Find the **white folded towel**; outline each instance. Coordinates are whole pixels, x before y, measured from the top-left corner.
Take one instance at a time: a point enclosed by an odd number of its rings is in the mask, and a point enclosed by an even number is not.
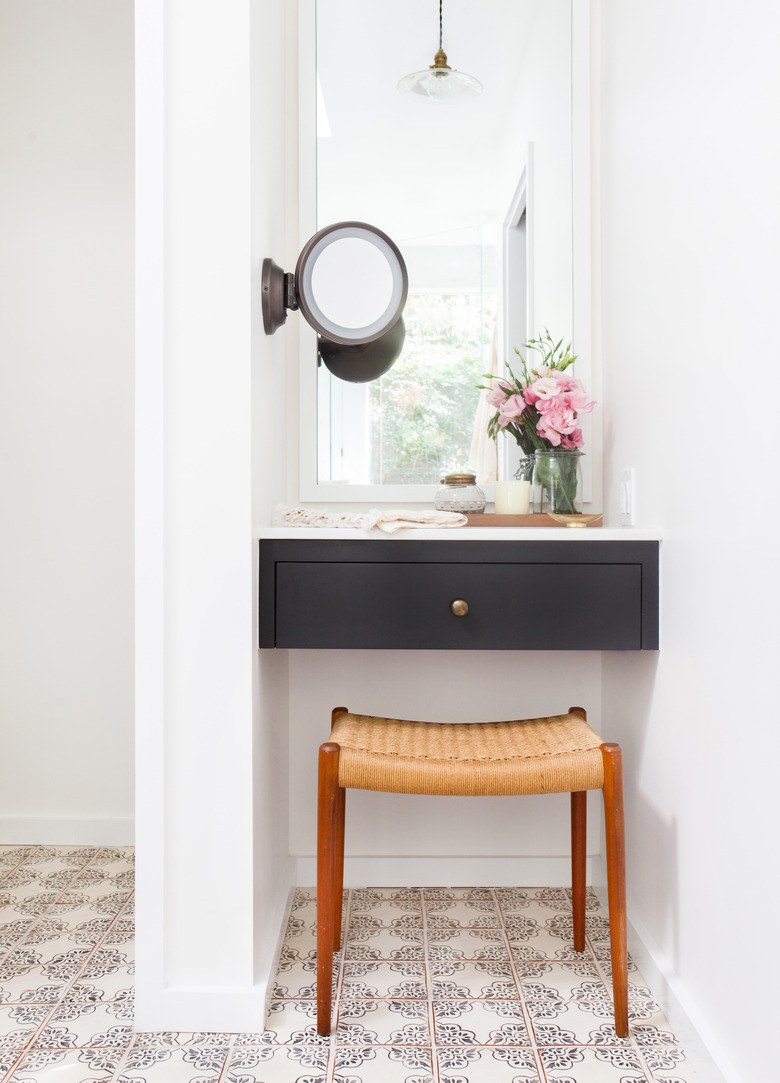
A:
[[[273,526],[291,526],[333,528],[347,528],[369,530],[375,527],[390,534],[409,528],[424,528],[461,527],[467,525],[467,517],[460,513],[425,510],[416,511],[403,509],[382,511],[378,509],[371,509],[367,512],[358,514],[332,513],[325,509],[323,511],[280,505],[274,511]]]

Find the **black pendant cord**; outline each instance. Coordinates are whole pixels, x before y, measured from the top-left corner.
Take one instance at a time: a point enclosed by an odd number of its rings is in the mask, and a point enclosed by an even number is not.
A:
[[[443,0],[439,0],[439,15],[440,31],[439,46],[440,50],[443,49],[443,15],[442,11],[443,5]]]

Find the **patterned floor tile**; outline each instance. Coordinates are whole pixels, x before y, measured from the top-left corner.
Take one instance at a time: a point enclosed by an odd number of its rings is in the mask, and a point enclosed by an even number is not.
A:
[[[509,961],[510,955],[507,941],[502,929],[432,929],[427,930],[428,955],[431,960],[495,959]]]
[[[513,957],[519,961],[526,959],[576,960],[587,956],[574,950],[570,921],[564,916],[557,918],[548,919],[541,923],[532,917],[523,917],[519,915],[513,915],[505,918],[505,926]]]
[[[281,962],[278,969],[272,996],[276,999],[288,998],[297,999],[308,999],[316,997],[316,960],[301,962]]]
[[[7,1048],[0,1047],[0,1078],[7,1074],[25,1053],[24,1047],[16,1048]]]
[[[524,1018],[522,1006],[518,1000],[490,1001],[466,1000],[462,1001],[446,1001],[435,1003],[433,1007],[434,1019],[434,1035],[437,1046],[449,1046],[464,1047],[474,1045],[484,1046],[505,1045],[518,1046],[530,1044],[531,1037]]]
[[[368,900],[411,900],[418,901],[421,897],[421,889],[413,887],[373,887],[369,888],[356,888],[351,890],[351,897],[354,905]],[[316,892],[313,888],[308,890],[312,899],[316,898]]]
[[[534,1038],[539,1046],[572,1043],[584,1045],[624,1045],[630,1043],[630,1038],[618,1038],[615,1030],[612,1002],[608,1001],[596,1004],[576,1003],[550,999],[546,1001],[528,1001],[526,1006],[532,1025]]]
[[[369,898],[353,899],[351,906],[351,915],[369,914],[376,918],[382,925],[393,925],[400,921],[406,924],[412,924],[411,918],[416,919],[416,923],[421,923],[422,917],[422,902],[420,897],[413,898],[387,898],[383,897],[378,899]]]
[[[429,1009],[426,1001],[400,1001],[362,1000],[346,1001],[342,999],[338,1009],[336,1036],[336,1045],[365,1045],[430,1046]]]
[[[38,934],[56,932],[65,933],[80,929],[87,929],[102,933],[106,932],[112,923],[112,917],[90,906],[66,905],[52,907],[36,921],[35,929]]]
[[[24,968],[20,970],[2,967],[0,971],[0,1003],[15,1004],[31,1002],[53,1004],[58,1002],[64,994],[69,983],[68,978],[45,976],[41,973],[41,968]]]
[[[413,960],[401,962],[375,961],[349,961],[344,962],[341,996],[346,999],[369,998],[392,999],[418,999],[427,997],[425,966],[421,963]]]
[[[4,959],[8,953],[14,950],[25,939],[35,926],[36,919],[29,917],[14,920],[0,922],[0,960]]]
[[[24,1006],[0,1006],[0,1050],[19,1050],[24,1048],[32,1038],[41,1022],[51,1011],[51,1007],[41,1008],[36,1012],[25,1011]]]
[[[329,1046],[330,1039],[316,1034],[316,1002],[311,1000],[298,1001],[284,1000],[271,1003],[262,1038],[264,1043],[277,1045],[304,1044],[315,1046]]]
[[[482,887],[451,887],[449,888],[421,888],[420,892],[424,900],[447,900],[451,901],[462,900],[478,900],[493,901],[493,893],[491,889]]]
[[[498,928],[500,924],[499,913],[492,900],[425,900],[426,921],[429,928]]]
[[[564,900],[569,899],[564,888],[537,887],[499,887],[494,890],[495,897],[504,913],[509,913],[516,909],[522,909],[535,902],[546,900]]]
[[[478,961],[435,961],[430,964],[433,998],[437,1000],[448,998],[500,998],[517,997],[518,993],[511,966],[508,962],[493,959]]]
[[[661,1017],[649,1022],[631,1023],[631,1033],[648,1067],[655,1078],[663,1079],[671,1077],[695,1081],[696,1075],[677,1039],[666,1023],[665,1018]]]
[[[696,1083],[696,1074],[632,962],[629,989],[630,1039],[618,1039],[613,1027],[608,917],[591,890],[586,898],[586,952],[573,952],[570,892],[557,888],[364,888],[344,892],[344,949],[334,957],[333,1035],[325,1038],[316,1033],[316,902],[313,888],[298,888],[294,894],[266,1030],[250,1034],[133,1033],[134,931],[132,851],[125,848],[53,847],[0,847],[0,1008],[0,1081],[7,1083],[181,1083],[599,1083]]]
[[[94,976],[86,977],[82,974],[68,989],[65,995],[65,1001],[105,1001],[132,1000],[134,996],[134,987],[135,979],[134,968],[129,966],[119,966],[113,969]]]
[[[419,1083],[433,1083],[431,1050],[426,1048],[394,1047],[375,1046],[359,1048],[351,1047],[336,1047],[334,1083]]]
[[[316,900],[305,898],[294,900],[290,912],[288,926],[286,933],[288,936],[295,928],[314,928],[316,921]]]
[[[25,1053],[9,1080],[9,1083],[49,1083],[54,1079],[58,1083],[108,1083],[113,1077],[125,1054],[123,1050],[105,1049],[71,1050],[38,1049]]]
[[[33,1048],[82,1048],[98,1046],[120,1049],[129,1048],[133,1039],[133,1013],[132,1004],[120,1001],[85,1003],[72,1002],[60,1005],[47,1021],[33,1043]]]
[[[381,904],[364,911],[352,910],[350,915],[349,924],[351,930],[389,928],[419,930],[423,923],[421,909],[408,910],[401,907],[395,907],[392,903],[385,905]]]
[[[542,1000],[551,997],[567,1000],[576,996],[582,999],[592,998],[594,986],[601,998],[611,995],[602,981],[599,969],[588,956],[571,962],[559,962],[548,960],[528,960],[515,962],[515,968],[524,996],[528,999]]]
[[[572,1083],[572,1079],[579,1083],[646,1083],[647,1078],[637,1055],[629,1046],[620,1047],[588,1048],[562,1045],[539,1048],[539,1054],[548,1083]]]
[[[59,896],[58,893],[36,893],[29,888],[21,889],[17,892],[7,892],[0,888],[0,908],[6,921],[10,921],[17,917],[30,916],[36,917],[42,915],[52,906]]]
[[[425,953],[423,928],[421,926],[410,928],[404,927],[382,928],[351,928],[346,932],[344,950],[346,959],[423,960]]]
[[[118,913],[128,901],[132,890],[127,884],[117,884],[113,881],[101,878],[97,880],[86,879],[74,882],[63,891],[57,900],[58,904],[83,905],[93,905],[101,912]]]
[[[121,1072],[117,1076],[117,1083],[136,1083],[140,1080],[168,1083],[188,1083],[195,1079],[202,1082],[218,1080],[227,1061],[230,1049],[229,1044],[216,1044],[156,1047],[135,1043],[126,1055]]]
[[[29,856],[31,848],[27,846],[20,846],[4,844],[0,846],[0,864],[7,866],[13,866],[22,862],[25,858]]]
[[[535,1083],[540,1083],[534,1051],[529,1047],[489,1049],[472,1047],[454,1048],[439,1048],[437,1052],[440,1083]]]
[[[233,1047],[229,1054],[222,1078],[223,1083],[293,1083],[298,1080],[308,1083],[324,1083],[328,1064],[329,1050],[327,1046],[314,1047],[303,1045],[281,1048],[268,1046],[252,1048],[248,1047]]]

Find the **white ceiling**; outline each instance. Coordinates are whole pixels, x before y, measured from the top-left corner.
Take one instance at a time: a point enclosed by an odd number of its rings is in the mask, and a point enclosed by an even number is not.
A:
[[[332,136],[318,141],[319,225],[350,218],[369,222],[384,229],[400,243],[414,238],[433,237],[442,242],[441,233],[503,217],[505,208],[495,206],[494,184],[496,156],[504,135],[507,112],[521,71],[527,38],[541,0],[444,0],[444,47],[450,66],[477,77],[485,89],[479,98],[456,105],[441,105],[407,98],[395,89],[399,78],[431,65],[439,42],[439,0],[317,0],[318,76]]]

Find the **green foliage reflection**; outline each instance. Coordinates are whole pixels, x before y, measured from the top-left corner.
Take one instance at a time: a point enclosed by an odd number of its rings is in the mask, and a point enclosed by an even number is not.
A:
[[[443,475],[466,467],[473,434],[475,413],[480,392],[474,382],[489,366],[496,305],[495,294],[410,294],[404,312],[406,339],[402,354],[387,374],[369,386],[373,471],[373,482],[383,484],[436,484]]]

